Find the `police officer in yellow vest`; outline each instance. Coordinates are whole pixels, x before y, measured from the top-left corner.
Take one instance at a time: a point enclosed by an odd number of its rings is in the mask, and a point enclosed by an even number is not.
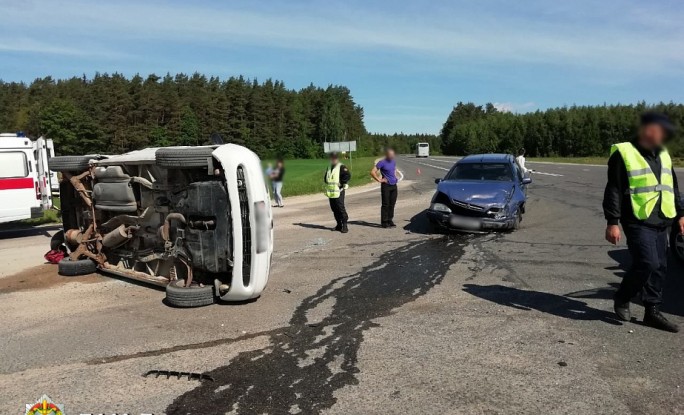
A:
[[[614,311],[621,320],[627,321],[631,320],[630,300],[639,293],[645,307],[644,324],[671,332],[678,332],[678,326],[665,318],[659,310],[662,300],[662,290],[665,283],[667,269],[668,227],[674,226],[675,230],[684,234],[684,211],[678,188],[677,180],[669,154],[664,145],[667,138],[674,133],[674,126],[664,114],[648,113],[642,115],[638,138],[632,142],[626,142],[613,145],[608,165],[608,181],[604,195],[603,207],[607,224],[605,239],[616,246],[621,239],[620,222],[626,236],[628,249],[632,258],[632,266],[624,277],[614,297]]]
[[[325,195],[329,198],[330,206],[335,218],[337,224],[335,230],[344,233],[348,233],[348,227],[347,225],[348,217],[345,206],[345,191],[348,187],[348,183],[351,178],[351,174],[346,166],[339,162],[339,154],[333,151],[330,155],[330,164],[327,169],[324,177],[325,189]]]

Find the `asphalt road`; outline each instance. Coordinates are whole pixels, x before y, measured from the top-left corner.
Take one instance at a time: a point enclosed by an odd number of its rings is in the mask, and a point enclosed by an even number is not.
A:
[[[428,235],[423,213],[435,188],[434,177],[442,177],[454,159],[434,157],[426,159],[401,158],[406,180],[401,182],[395,229],[379,229],[379,191],[372,185],[350,191],[347,197],[351,223],[349,235],[332,232],[332,216],[322,195],[288,199],[285,208],[276,210],[276,247],[270,284],[259,301],[240,305],[216,305],[189,311],[163,305],[163,291],[104,276],[58,277],[54,267],[41,265],[43,249],[32,248],[44,235],[19,236],[10,242],[0,235],[3,256],[33,258],[36,266],[0,279],[0,300],[4,314],[0,331],[0,414],[23,413],[24,405],[46,393],[71,413],[239,414],[272,413],[397,414],[411,413],[684,414],[684,344],[681,334],[662,333],[635,322],[622,324],[611,315],[611,296],[629,260],[624,246],[613,247],[604,242],[601,203],[605,172],[604,167],[529,163],[536,171],[522,228],[515,233],[478,235]],[[664,310],[676,323],[684,324],[684,274],[681,266],[673,263]],[[149,370],[205,372],[214,380],[202,382],[141,376]],[[641,317],[642,307],[634,306],[634,314]]]

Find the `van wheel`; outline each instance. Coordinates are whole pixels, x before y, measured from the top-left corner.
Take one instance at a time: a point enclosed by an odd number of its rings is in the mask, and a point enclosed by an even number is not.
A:
[[[90,160],[93,159],[100,158],[97,156],[59,156],[57,157],[53,157],[48,160],[49,169],[58,172],[83,172],[89,168]]]
[[[58,264],[58,273],[63,276],[79,276],[91,274],[97,272],[97,267],[94,261],[88,259],[76,260],[74,261],[69,258],[63,258]]]
[[[169,148],[162,148],[157,150],[155,154],[156,164],[161,167],[172,168],[177,168],[181,169],[186,168],[205,168],[209,165],[208,160],[212,155],[214,148],[210,147],[188,147],[183,149]]]
[[[185,280],[179,279],[169,283],[166,288],[166,302],[171,306],[187,308],[194,307],[199,307],[213,304],[215,301],[214,290],[213,286],[206,286],[192,285],[189,287],[184,287]]]

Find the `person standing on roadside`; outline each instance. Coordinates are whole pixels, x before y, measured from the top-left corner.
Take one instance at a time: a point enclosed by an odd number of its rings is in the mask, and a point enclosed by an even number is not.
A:
[[[333,152],[329,154],[330,163],[324,176],[325,190],[325,194],[329,199],[330,207],[336,221],[336,226],[334,230],[344,233],[348,233],[348,216],[345,205],[345,191],[348,187],[348,183],[351,178],[351,174],[346,166],[339,162],[339,153]]]
[[[516,156],[515,160],[519,167],[524,176],[525,175],[529,172],[531,171],[526,168],[526,160],[525,156],[526,150],[523,148],[521,148],[518,153],[517,158]]]
[[[397,170],[394,150],[391,148],[386,148],[385,153],[385,157],[378,162],[373,168],[370,173],[372,178],[381,184],[381,224],[383,228],[395,228],[396,224],[393,222],[395,206],[398,195],[397,182]]]
[[[676,230],[684,234],[684,211],[672,162],[664,143],[674,132],[674,126],[665,115],[657,113],[646,113],[642,115],[638,137],[633,141],[613,145],[608,165],[608,180],[604,195],[603,207],[607,225],[604,238],[615,246],[621,241],[620,222],[626,236],[628,249],[632,259],[632,265],[624,277],[614,297],[614,311],[622,321],[631,321],[630,302],[639,292],[645,308],[644,324],[659,329],[676,333],[679,327],[665,318],[660,311],[667,270],[668,228],[675,225]]]
[[[283,180],[285,172],[285,168],[283,159],[278,159],[276,162],[275,168],[272,170],[270,175],[274,197],[275,202],[277,207],[284,207],[282,194]]]

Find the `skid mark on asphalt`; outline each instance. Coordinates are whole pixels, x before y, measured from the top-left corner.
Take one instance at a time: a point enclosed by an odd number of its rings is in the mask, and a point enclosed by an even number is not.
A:
[[[239,414],[268,413],[287,413],[293,409],[308,414],[318,413],[335,405],[335,391],[349,385],[358,385],[358,355],[365,331],[377,326],[373,320],[390,315],[395,309],[413,301],[441,282],[451,265],[462,256],[464,243],[459,239],[444,238],[415,242],[384,253],[360,272],[334,279],[300,304],[290,321],[290,326],[270,333],[270,346],[263,349],[242,352],[227,365],[207,373],[216,382],[207,382],[178,397],[165,411],[170,414],[210,413],[234,411]],[[314,323],[307,319],[307,314],[323,305],[331,312]]]

